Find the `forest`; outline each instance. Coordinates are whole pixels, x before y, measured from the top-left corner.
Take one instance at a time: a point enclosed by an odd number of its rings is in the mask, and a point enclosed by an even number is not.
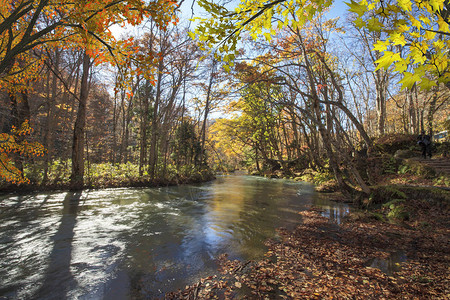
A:
[[[240,170],[252,175],[314,183],[316,191],[328,193],[333,200],[349,202],[370,211],[354,220],[410,222],[409,226],[423,228],[427,212],[436,213],[435,242],[430,249],[448,240],[448,191],[450,187],[449,139],[450,121],[450,68],[449,64],[450,2],[442,0],[367,0],[342,2],[329,0],[222,1],[128,0],[57,1],[53,0],[3,0],[0,9],[0,190],[6,192],[98,189],[116,187],[150,187],[206,182],[218,175]],[[277,266],[262,262],[237,280],[233,288],[248,286],[261,298],[274,296],[267,287],[268,270],[283,272],[276,284],[283,293],[280,298],[315,297],[289,286],[289,266],[279,264],[288,256],[279,244],[270,244],[270,252],[280,254]],[[420,276],[430,279],[426,287],[408,283],[411,297],[446,294],[441,275],[447,262],[434,257],[436,276],[428,270]],[[424,159],[416,137],[424,133],[432,138],[432,156]],[[176,299],[204,293],[205,299],[212,295],[199,284],[172,296]],[[327,226],[312,210],[303,217],[312,222],[301,226]],[[247,267],[226,260],[224,270],[233,276]],[[281,232],[282,241],[305,238],[303,232]],[[430,192],[439,204],[417,204]],[[352,225],[349,236],[355,244],[362,243]],[[389,288],[383,297],[397,297],[395,290]],[[213,282],[215,288],[224,287],[223,283]],[[374,275],[360,273],[360,279]],[[345,295],[362,296],[355,291]],[[400,232],[412,239],[411,232]],[[380,278],[379,287],[387,283]],[[371,246],[363,244],[364,252]]]
[[[170,1],[145,3],[141,1],[99,1],[76,5],[49,1],[9,1],[2,9],[1,88],[1,174],[3,183],[53,187],[68,186],[73,188],[168,183],[211,178],[212,170],[230,171],[243,168],[262,174],[281,169],[287,177],[308,169],[330,175],[344,192],[359,189],[369,195],[370,177],[357,168],[377,149],[377,139],[392,135],[405,139],[425,131],[431,135],[448,129],[448,13],[443,1],[429,4],[411,3],[383,6],[383,2],[375,1],[367,6],[354,2],[348,3],[348,11],[339,18],[327,18],[332,2],[266,3],[256,7],[244,1],[234,14],[226,5],[200,1],[193,3],[212,17],[200,18],[191,13],[192,21],[186,22],[189,8]],[[129,32],[116,37],[110,28],[127,25],[141,27],[135,37]]]

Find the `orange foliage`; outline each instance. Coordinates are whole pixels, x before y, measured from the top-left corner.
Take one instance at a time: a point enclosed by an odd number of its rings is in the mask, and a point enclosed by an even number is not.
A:
[[[29,183],[29,181],[15,165],[9,157],[14,153],[23,157],[30,157],[43,156],[45,152],[44,146],[36,142],[29,142],[18,137],[24,137],[30,135],[33,131],[29,124],[28,120],[22,124],[20,128],[16,128],[13,126],[10,134],[4,133],[0,133],[0,177],[9,182],[18,184],[23,183]]]
[[[135,63],[141,61],[144,66],[153,60],[154,54],[143,55],[136,46],[132,38],[125,40],[117,41],[108,28],[115,24],[125,24],[138,25],[147,18],[151,18],[159,28],[164,29],[171,23],[175,24],[179,21],[174,12],[177,6],[176,2],[172,0],[156,0],[149,3],[144,0],[31,0],[27,1],[3,0],[0,6],[0,90],[6,90],[10,93],[14,93],[29,90],[29,82],[37,79],[39,71],[45,58],[43,47],[54,48],[84,50],[89,55],[96,65],[106,63],[117,65],[122,65],[126,68],[130,68],[131,62]],[[28,182],[21,172],[15,167],[10,158],[12,154],[20,156],[36,156],[43,155],[44,151],[42,145],[35,143],[29,143],[19,136],[30,135],[31,129],[28,122],[24,122],[20,129],[13,128],[10,134],[0,133],[0,177],[8,181],[18,183]],[[143,73],[142,67],[135,72]],[[149,72],[145,72],[145,76],[150,78]]]
[[[177,23],[178,19],[174,13],[176,2],[169,0],[159,0],[153,1],[148,4],[143,0],[76,0],[72,1],[50,0],[39,0],[25,1],[5,0],[0,7],[0,88],[6,87],[11,80],[10,76],[15,76],[38,62],[37,58],[33,63],[28,56],[25,63],[19,66],[17,62],[26,58],[20,56],[37,49],[41,46],[80,49],[86,49],[89,55],[98,63],[107,62],[114,63],[118,62],[112,56],[127,55],[136,51],[129,47],[133,43],[132,39],[125,41],[116,41],[108,28],[114,24],[126,24],[137,25],[150,16],[157,26],[163,29],[167,27],[169,23]],[[21,78],[14,78],[15,82]]]

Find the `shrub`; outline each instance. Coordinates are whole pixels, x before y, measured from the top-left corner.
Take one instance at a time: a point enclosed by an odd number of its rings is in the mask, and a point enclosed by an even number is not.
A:
[[[409,172],[411,170],[409,165],[401,165],[398,169],[398,174],[405,174]]]
[[[408,213],[403,205],[394,205],[393,208],[391,208],[387,215],[388,219],[393,220],[395,220],[404,221],[409,219],[409,213]]]
[[[384,204],[394,200],[391,199],[403,199],[403,200],[407,198],[407,195],[403,192],[393,186],[379,186],[372,189],[372,192],[366,204],[368,206],[376,204]],[[397,200],[395,201],[399,201],[401,200]]]
[[[436,171],[431,167],[427,165],[415,160],[408,159],[403,162],[405,166],[407,166],[410,172],[411,173],[420,176],[424,178],[434,178],[436,174]]]
[[[382,173],[385,174],[396,174],[400,166],[401,160],[399,160],[393,157],[394,156],[389,156],[385,155],[382,159]]]
[[[411,150],[417,148],[416,143],[416,139],[417,137],[413,135],[396,133],[397,134],[390,134],[384,135],[380,137],[374,141],[374,150],[384,154],[389,154],[394,155],[396,151],[401,150],[407,150],[407,149]]]
[[[432,182],[436,185],[450,186],[450,176],[446,175],[441,175]]]

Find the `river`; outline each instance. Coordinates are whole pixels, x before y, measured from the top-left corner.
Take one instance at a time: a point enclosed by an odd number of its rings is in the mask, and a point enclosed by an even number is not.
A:
[[[348,206],[328,201],[314,194],[311,184],[282,180],[243,176],[219,176],[216,180],[203,184],[144,189],[128,188],[96,190],[77,192],[57,192],[20,195],[12,194],[0,196],[0,299],[126,299],[163,297],[164,293],[184,287],[203,277],[218,273],[215,257],[226,252],[231,259],[247,260],[261,258],[265,251],[264,240],[275,236],[276,227],[291,227],[300,221],[299,211],[306,210],[311,204],[324,208],[324,215],[338,222],[348,211]]]

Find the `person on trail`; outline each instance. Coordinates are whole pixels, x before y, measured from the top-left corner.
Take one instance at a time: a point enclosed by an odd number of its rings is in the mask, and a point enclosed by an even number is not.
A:
[[[425,160],[428,155],[431,160],[432,155],[431,148],[432,148],[431,141],[431,137],[424,132],[426,131],[422,131],[422,132],[418,137],[418,141],[417,143],[421,146],[422,152],[422,156]]]

